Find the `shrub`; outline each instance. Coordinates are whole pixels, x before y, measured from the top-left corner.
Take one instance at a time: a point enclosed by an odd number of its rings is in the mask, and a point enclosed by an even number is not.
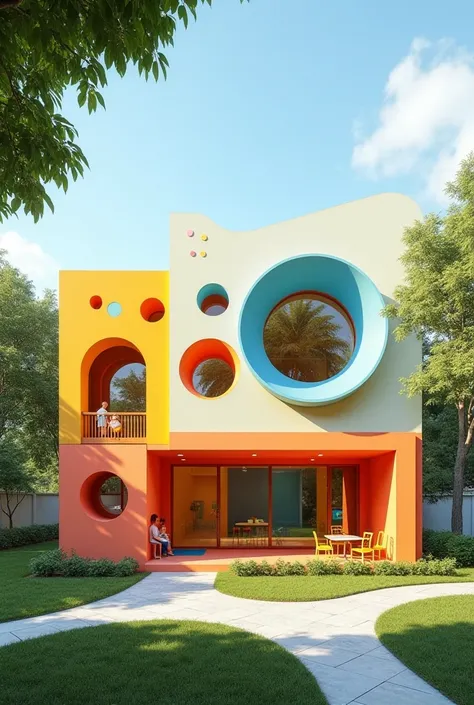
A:
[[[402,561],[397,562],[384,561],[374,564],[374,575],[381,575],[402,576],[416,574],[415,563],[411,563]]]
[[[64,561],[64,577],[85,577],[88,575],[89,567],[89,563],[88,559],[84,558],[74,553],[69,557],[66,557]]]
[[[369,563],[354,561],[349,561],[343,564],[343,574],[346,575],[360,576],[363,575],[373,575],[373,566]]]
[[[460,535],[445,531],[424,530],[423,535],[423,548],[424,554],[432,555],[435,559],[452,558],[456,559],[457,565],[463,567],[474,566],[474,537],[464,535]]]
[[[104,558],[100,559],[91,561],[87,566],[87,577],[108,577],[113,576],[119,574],[117,569],[119,564],[115,564],[111,559]]]
[[[430,575],[447,576],[456,575],[456,559],[450,558],[436,559],[426,558],[414,563],[404,561],[394,562],[386,561],[374,562],[348,561],[344,563],[340,561],[315,559],[308,561],[304,566],[300,561],[289,562],[279,558],[273,566],[266,561],[258,563],[254,560],[237,560],[232,563],[231,569],[238,577],[272,576],[294,576],[302,575],[313,576],[336,575],[359,576],[363,575],[396,576],[419,575]],[[123,559],[124,562],[132,559]]]
[[[343,570],[343,566],[341,562],[334,560],[327,560],[313,559],[306,564],[306,567],[308,575],[313,576],[337,574],[342,574]]]
[[[134,558],[126,557],[122,559],[114,566],[115,570],[115,575],[119,577],[125,577],[130,576],[137,572],[138,572],[139,566],[138,562]]]
[[[74,553],[70,557],[60,549],[41,552],[30,561],[30,570],[33,575],[39,577],[61,576],[68,577],[124,577],[132,575],[138,571],[139,565],[135,559],[126,557],[116,563],[106,558],[95,560],[81,557]]]
[[[30,560],[30,571],[34,576],[43,577],[64,575],[64,565],[67,558],[66,554],[60,549],[41,552],[36,556]]]
[[[457,562],[455,558],[446,558],[442,559],[422,559],[413,564],[413,574],[418,575],[430,575],[447,576],[456,575]]]
[[[11,529],[7,528],[0,529],[0,550],[4,550],[22,546],[54,540],[59,538],[59,524],[52,524],[50,525],[35,525],[20,527],[15,527]]]
[[[259,575],[259,571],[257,562],[252,560],[246,561],[236,560],[231,563],[231,570],[237,575],[241,577],[250,577]]]

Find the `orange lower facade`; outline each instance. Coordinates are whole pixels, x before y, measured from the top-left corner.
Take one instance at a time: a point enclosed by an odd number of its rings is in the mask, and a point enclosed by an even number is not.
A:
[[[142,570],[151,556],[148,534],[149,518],[153,512],[164,518],[175,547],[215,549],[237,547],[240,553],[245,546],[241,531],[233,528],[254,515],[261,518],[265,525],[263,540],[267,549],[275,551],[312,544],[311,528],[324,535],[332,523],[340,523],[348,533],[385,531],[388,558],[413,561],[421,556],[422,498],[421,469],[421,437],[414,433],[290,433],[284,434],[262,433],[171,433],[169,446],[122,442],[101,444],[63,444],[60,451],[60,544],[64,550],[95,558],[106,557],[118,560],[124,556],[136,558]],[[117,475],[127,490],[127,502],[124,511],[115,517],[103,511],[99,491],[106,478]],[[312,490],[310,501],[313,518],[304,531],[300,507],[309,504],[301,495],[301,478]],[[284,481],[296,488],[286,504]]]

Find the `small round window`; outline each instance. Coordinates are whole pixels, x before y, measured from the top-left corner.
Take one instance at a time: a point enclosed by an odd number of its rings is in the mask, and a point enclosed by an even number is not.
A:
[[[274,367],[287,377],[296,381],[310,383],[321,382],[333,377],[343,370],[349,362],[355,348],[355,336],[353,323],[345,309],[335,300],[315,292],[302,292],[284,299],[271,312],[264,326],[263,341],[266,354]]]

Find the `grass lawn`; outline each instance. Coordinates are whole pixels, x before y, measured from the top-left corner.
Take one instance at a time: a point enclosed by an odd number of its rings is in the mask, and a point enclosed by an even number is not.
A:
[[[474,569],[458,569],[458,575],[450,577],[434,576],[356,576],[333,575],[308,577],[304,576],[271,576],[243,577],[235,576],[231,571],[218,573],[215,582],[215,587],[223,593],[243,598],[270,601],[286,601],[291,602],[324,600],[384,588],[421,584],[457,582],[474,582]]]
[[[142,573],[130,577],[104,578],[28,578],[30,559],[40,551],[57,548],[57,542],[48,542],[22,548],[0,551],[0,622],[34,616],[74,607],[103,598],[121,591],[134,584],[146,575]]]
[[[161,621],[133,622],[73,630],[0,648],[1,696],[2,705],[36,705],[41,702],[50,705],[83,705],[88,702],[100,705],[126,705],[153,701],[163,705],[287,705],[328,705],[313,677],[295,657],[271,641],[228,626],[204,623]]]
[[[474,596],[470,595],[443,597],[413,602],[390,610],[382,615],[376,623],[377,634],[382,643],[406,665],[458,705],[474,705]]]

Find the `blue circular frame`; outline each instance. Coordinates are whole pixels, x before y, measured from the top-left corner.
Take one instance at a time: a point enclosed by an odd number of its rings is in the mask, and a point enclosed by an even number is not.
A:
[[[253,286],[243,303],[239,323],[239,338],[244,357],[251,371],[264,388],[283,401],[293,405],[306,406],[328,405],[349,396],[366,382],[379,365],[386,348],[388,337],[388,320],[380,315],[384,304],[383,297],[371,279],[358,268],[346,261],[329,255],[307,254],[284,260],[266,271]],[[354,352],[349,362],[342,371],[330,379],[315,383],[301,382],[288,378],[275,368],[266,354],[263,344],[263,331],[267,318],[276,305],[286,298],[300,292],[319,292],[333,298],[347,310],[353,322],[356,336]]]
[[[229,304],[229,299],[228,294],[226,290],[222,285],[215,283],[210,283],[203,286],[199,291],[197,295],[197,303],[198,307],[202,310],[202,306],[204,302],[208,297],[213,296],[220,296],[227,301],[227,304]]]

